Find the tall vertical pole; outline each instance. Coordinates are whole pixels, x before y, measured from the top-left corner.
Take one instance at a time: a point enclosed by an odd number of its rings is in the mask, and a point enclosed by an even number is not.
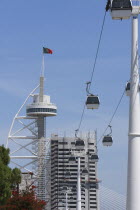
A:
[[[81,186],[80,173],[80,157],[78,157],[78,166],[77,179],[77,203],[76,210],[81,210]]]
[[[44,76],[40,76],[40,85],[39,98],[39,102],[43,102],[44,88]]]
[[[68,210],[68,192],[66,190],[66,210]]]
[[[140,210],[140,106],[139,85],[139,74],[138,69],[139,71],[138,60],[138,16],[132,16],[132,51],[131,66],[131,70],[130,91],[130,98],[129,119],[129,135],[128,156],[128,168],[127,187],[127,210]]]
[[[45,158],[46,152],[45,147],[46,142],[45,135],[46,135],[45,128],[45,117],[40,115],[37,120],[38,134],[38,152],[37,150],[38,156],[38,167],[37,172],[38,178],[37,193],[37,197],[42,200],[45,200],[46,202],[46,187],[45,189],[46,175],[45,167],[46,161],[45,163],[46,157]],[[44,53],[43,55],[42,71],[42,75],[40,77],[40,81],[39,98],[39,103],[43,103],[44,91]]]

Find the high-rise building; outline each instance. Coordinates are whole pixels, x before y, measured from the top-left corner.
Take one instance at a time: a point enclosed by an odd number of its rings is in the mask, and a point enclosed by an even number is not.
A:
[[[51,210],[61,210],[65,207],[67,202],[69,210],[75,210],[77,201],[77,172],[78,166],[77,159],[74,155],[75,147],[75,142],[76,142],[75,138],[61,137],[57,135],[52,135],[51,140]],[[99,210],[98,190],[97,167],[98,156],[97,153],[96,136],[96,132],[92,136],[88,134],[87,138],[82,138],[84,141],[84,151],[80,158],[81,180],[81,198],[82,210]],[[71,163],[70,159],[76,160]]]

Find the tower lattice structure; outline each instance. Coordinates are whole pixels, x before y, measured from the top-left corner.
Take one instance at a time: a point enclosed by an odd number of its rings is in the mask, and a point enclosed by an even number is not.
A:
[[[29,174],[33,176],[30,182],[30,185],[36,185],[36,193],[38,198],[47,202],[47,206],[49,205],[50,197],[50,191],[49,193],[50,185],[50,181],[49,183],[50,177],[49,171],[50,163],[50,141],[46,137],[46,117],[57,116],[57,109],[56,105],[52,104],[50,101],[50,96],[44,94],[44,76],[40,76],[40,84],[30,93],[21,107],[14,117],[8,136],[6,147],[10,148],[10,152],[11,164],[12,164],[20,169],[24,175]],[[39,93],[36,93],[37,89],[39,89]],[[29,105],[28,102],[29,100],[32,100]],[[26,114],[25,112],[26,109]]]

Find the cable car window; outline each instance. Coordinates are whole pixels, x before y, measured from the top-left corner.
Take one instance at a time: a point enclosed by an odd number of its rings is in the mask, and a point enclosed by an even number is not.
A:
[[[131,2],[130,0],[113,0],[112,3],[112,9],[132,9]]]
[[[97,96],[88,96],[87,99],[86,104],[99,104],[99,100]]]
[[[130,82],[128,82],[126,86],[126,91],[129,90],[130,90]]]

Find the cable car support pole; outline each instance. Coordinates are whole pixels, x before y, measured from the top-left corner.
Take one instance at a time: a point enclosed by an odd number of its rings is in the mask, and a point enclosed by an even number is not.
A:
[[[81,210],[81,186],[80,173],[80,156],[78,156],[78,167],[77,180],[77,203],[76,210]]]
[[[140,208],[140,105],[139,84],[139,74],[138,69],[139,71],[138,60],[138,14],[136,15],[132,15],[132,43],[131,68],[130,89],[130,95],[129,116],[129,126],[128,141],[129,139],[128,148],[128,167],[127,186],[127,205],[126,209],[129,210],[139,210]]]
[[[66,210],[70,210],[68,208],[68,192],[66,190]]]

